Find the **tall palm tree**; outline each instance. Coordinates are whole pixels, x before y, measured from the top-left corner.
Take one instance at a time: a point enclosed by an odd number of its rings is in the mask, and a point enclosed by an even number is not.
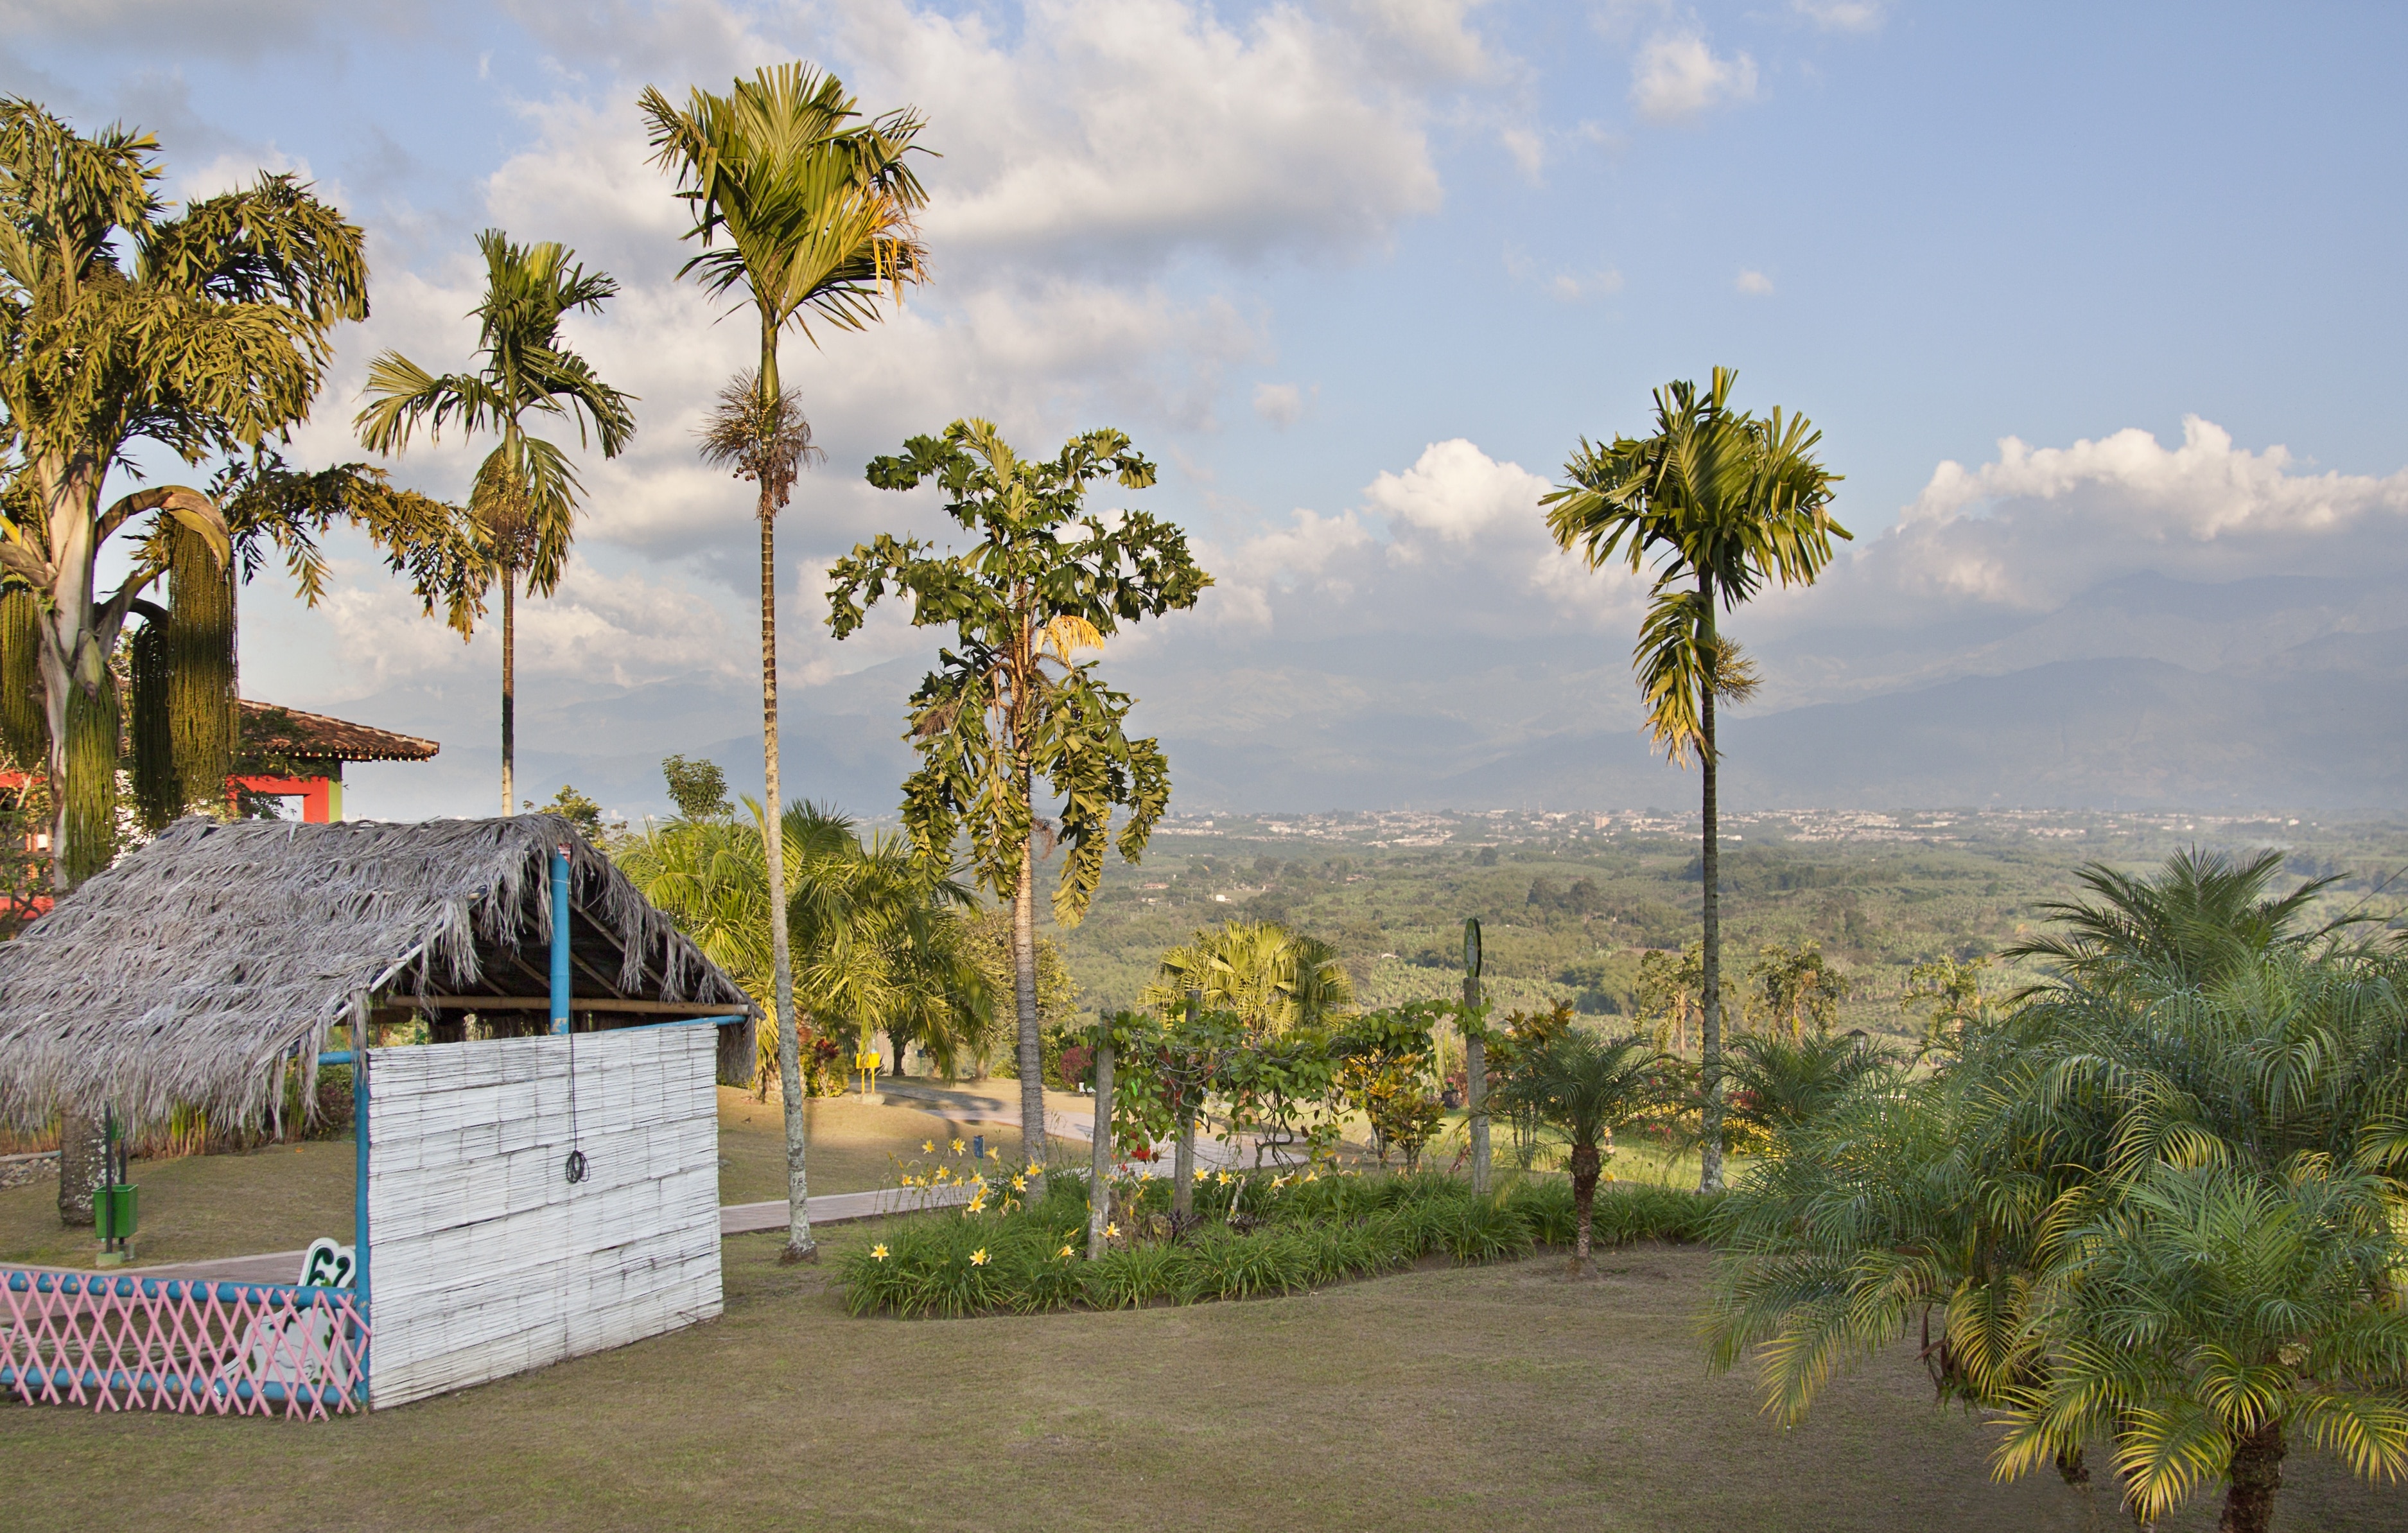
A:
[[[910,107],[865,120],[838,79],[797,63],[760,70],[722,94],[693,88],[682,109],[649,85],[638,99],[659,167],[675,171],[695,220],[688,233],[702,248],[682,268],[714,295],[742,291],[755,308],[761,332],[752,420],[765,438],[775,435],[795,410],[780,382],[778,341],[791,323],[811,340],[810,320],[857,331],[883,318],[883,300],[900,302],[904,284],[925,279],[925,251],[913,224],[926,195],[907,160],[924,121]],[[781,903],[771,911],[781,1081],[788,1141],[790,1224],[787,1261],[811,1257],[799,1060],[788,957],[791,937]],[[791,492],[793,478],[768,469],[778,451],[765,441],[756,476],[760,534],[764,756],[767,802],[781,802],[778,732],[774,522]],[[781,838],[767,836],[766,849],[771,884],[784,883]]]
[[[1516,1056],[1497,1091],[1499,1111],[1523,1113],[1566,1141],[1577,1219],[1572,1269],[1579,1274],[1592,1270],[1592,1226],[1595,1192],[1602,1172],[1605,1145],[1614,1128],[1663,1098],[1666,1082],[1664,1058],[1640,1033],[1611,1040],[1584,1030],[1571,1028]]]
[[[501,230],[486,229],[477,238],[488,268],[484,297],[472,313],[480,322],[476,372],[435,376],[396,352],[387,351],[370,365],[366,403],[354,420],[362,442],[378,453],[398,453],[422,423],[433,441],[451,422],[466,433],[495,432],[501,439],[479,466],[468,502],[469,533],[502,588],[501,799],[505,816],[514,811],[515,590],[523,572],[531,594],[552,595],[563,574],[581,485],[560,447],[527,431],[530,416],[566,415],[575,419],[582,446],[590,424],[606,459],[621,452],[635,431],[629,395],[603,382],[560,336],[562,321],[579,311],[597,311],[619,289],[609,275],[573,264],[573,251],[555,242],[516,245]]]
[[[1653,736],[1677,766],[1695,752],[1701,770],[1703,942],[1701,1071],[1706,1110],[1701,1190],[1722,1186],[1721,1003],[1716,700],[1742,701],[1756,684],[1753,667],[1719,630],[1719,613],[1735,609],[1770,581],[1810,584],[1832,558],[1832,539],[1852,537],[1828,513],[1836,476],[1815,460],[1820,435],[1806,418],[1773,409],[1768,420],[1738,410],[1728,402],[1736,373],[1718,366],[1702,394],[1691,381],[1674,381],[1656,391],[1656,430],[1649,437],[1581,444],[1564,470],[1570,482],[1542,498],[1550,531],[1562,550],[1579,549],[1591,569],[1624,561],[1635,574],[1654,565],[1656,575],[1634,657]]]

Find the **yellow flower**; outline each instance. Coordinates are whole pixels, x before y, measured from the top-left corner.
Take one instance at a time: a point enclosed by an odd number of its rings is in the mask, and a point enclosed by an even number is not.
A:
[[[982,1267],[989,1262],[989,1253],[983,1246],[974,1251],[970,1258],[970,1263],[975,1267]]]
[[[1025,1173],[1013,1176],[1011,1182],[1012,1189],[1017,1192],[1025,1192],[1026,1187]]]
[[[1226,1185],[1231,1179],[1227,1171],[1222,1170],[1215,1173],[1216,1183],[1220,1185]]]
[[[968,1206],[969,1211],[973,1213],[982,1211],[985,1202],[984,1193],[973,1196]]]
[[[1105,1231],[1106,1239],[1118,1239],[1121,1234],[1120,1226],[1115,1223],[1108,1223]]]
[[[939,1166],[935,1172],[935,1179],[939,1181],[946,1180],[950,1174],[949,1168]]]
[[[956,1154],[962,1153],[966,1148],[966,1144],[963,1139],[956,1138],[951,1141],[951,1150]]]
[[[1058,1252],[1058,1256],[1067,1258],[1073,1254],[1073,1248],[1066,1243]]]
[[[924,1153],[934,1153],[936,1148],[935,1141],[931,1140],[924,1141],[923,1147]]]
[[[889,1253],[889,1249],[883,1242],[873,1245],[870,1254],[873,1259],[881,1261],[887,1259]]]

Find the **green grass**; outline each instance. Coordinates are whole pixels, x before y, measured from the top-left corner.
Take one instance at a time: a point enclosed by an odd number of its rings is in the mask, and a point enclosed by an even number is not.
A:
[[[354,1224],[355,1152],[349,1139],[236,1153],[134,1162],[132,1178],[142,1190],[136,1259],[144,1266],[207,1260],[300,1249],[322,1234],[348,1239]],[[990,1142],[1016,1141],[1016,1131],[907,1107],[832,1097],[806,1104],[813,1194],[865,1191],[896,1184],[896,1160],[918,1156],[920,1143],[984,1132]],[[721,1201],[729,1204],[771,1200],[785,1196],[785,1152],[781,1107],[754,1102],[746,1092],[720,1089]],[[55,1175],[0,1192],[0,1261],[90,1268],[97,1248],[90,1230],[62,1227],[56,1214]],[[1082,1161],[1086,1147],[1056,1140],[1057,1153]]]
[[[9,1463],[7,1526],[37,1533],[96,1526],[423,1529],[1102,1528],[1528,1528],[1997,1533],[2081,1528],[2081,1504],[2050,1475],[1996,1487],[1985,1471],[1993,1427],[1938,1410],[1913,1354],[1898,1349],[1834,1387],[1805,1426],[1784,1432],[1760,1418],[1745,1378],[1706,1376],[1691,1330],[1709,1257],[1698,1249],[1638,1246],[1607,1254],[1598,1280],[1568,1282],[1551,1260],[1428,1270],[1250,1302],[947,1322],[849,1319],[829,1283],[836,1267],[781,1268],[771,1235],[728,1240],[726,1315],[683,1332],[390,1412],[319,1425],[0,1406],[0,1462]],[[2351,1484],[2330,1461],[2299,1455],[2286,1469],[2282,1526],[2343,1533],[2400,1527],[2402,1494]],[[896,1234],[897,1223],[830,1230],[830,1256]],[[2212,1527],[2204,1502],[2160,1525],[2169,1533]]]

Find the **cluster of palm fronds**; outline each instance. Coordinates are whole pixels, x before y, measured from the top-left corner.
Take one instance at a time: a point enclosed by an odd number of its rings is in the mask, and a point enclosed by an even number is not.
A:
[[[819,1038],[842,1038],[866,1049],[876,1033],[918,1044],[947,1071],[994,1015],[994,991],[968,951],[967,921],[975,895],[953,872],[917,856],[906,837],[887,832],[862,838],[850,817],[798,800],[781,816],[793,978],[798,1008]],[[715,962],[766,1005],[773,973],[767,875],[761,807],[748,798],[751,816],[682,819],[646,828],[633,837],[617,859],[620,869]],[[775,1031],[762,1029],[759,1085],[775,1077]]]
[[[1782,1153],[1762,1162],[1717,1216],[1723,1260],[1709,1330],[1718,1364],[1756,1356],[1771,1411],[1794,1420],[1834,1372],[1854,1358],[1915,1332],[1942,1397],[2003,1412],[2002,1475],[2053,1462],[2078,1483],[2086,1449],[2108,1444],[2130,1511],[2145,1521],[2206,1483],[2228,1481],[2227,1526],[2264,1526],[2282,1455],[2295,1440],[2337,1452],[2360,1474],[2408,1473],[2408,968],[2396,946],[2305,921],[2315,885],[2276,897],[2277,854],[2243,861],[2191,853],[2147,880],[2091,869],[2089,899],[2055,908],[2060,929],[2016,955],[2052,959],[2057,972],[1997,1020],[1970,1024],[1936,1070],[1918,1080],[1879,1076],[1782,1131]]]

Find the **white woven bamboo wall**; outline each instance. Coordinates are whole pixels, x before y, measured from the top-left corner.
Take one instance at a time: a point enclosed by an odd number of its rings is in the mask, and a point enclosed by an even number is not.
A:
[[[547,1037],[374,1050],[370,1061],[371,1404],[394,1406],[665,1332],[721,1312],[714,1029],[689,1025],[579,1035],[575,1039],[575,1146],[587,1156],[588,1180],[571,1185],[563,1171],[571,1146],[568,1039]]]

